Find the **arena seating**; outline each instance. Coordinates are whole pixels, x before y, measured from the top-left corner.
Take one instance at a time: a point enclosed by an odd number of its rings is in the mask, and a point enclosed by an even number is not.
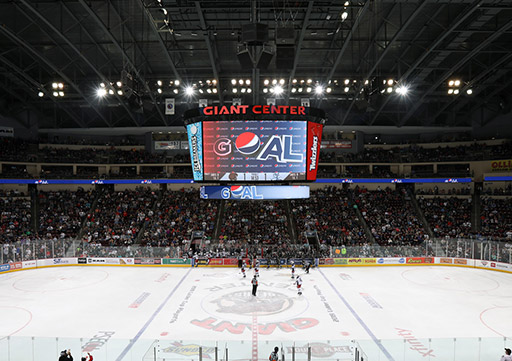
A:
[[[449,237],[456,238],[469,237],[471,234],[471,197],[461,198],[452,197],[444,198],[437,197],[433,198],[426,198],[419,196],[418,202],[426,218],[435,237]]]
[[[512,239],[512,199],[506,199],[500,198],[482,197],[481,214],[481,225],[482,229],[481,234],[488,237]]]

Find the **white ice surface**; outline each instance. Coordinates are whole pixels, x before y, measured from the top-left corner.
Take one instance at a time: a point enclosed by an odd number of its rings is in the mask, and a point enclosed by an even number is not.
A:
[[[266,359],[274,345],[302,346],[317,341],[312,357],[317,360],[342,360],[352,358],[341,349],[322,349],[328,343],[333,346],[353,345],[350,340],[357,340],[370,360],[437,360],[458,359],[471,360],[500,359],[504,346],[511,347],[512,327],[512,275],[476,269],[452,267],[346,267],[313,269],[309,275],[298,269],[303,278],[303,296],[298,296],[289,269],[261,269],[257,298],[251,295],[252,270],[248,270],[245,280],[237,268],[202,268],[77,266],[36,269],[0,275],[0,361],[56,360],[61,349],[72,348],[76,360],[80,359],[80,349],[97,342],[97,349],[92,352],[96,361],[135,360],[152,360],[155,345],[159,360],[168,359],[198,360],[196,356],[187,352],[189,345],[218,345],[222,350],[228,341],[232,353],[230,359]],[[251,354],[253,342],[258,344],[259,355]],[[295,359],[300,360],[306,357],[303,349]],[[107,344],[95,339],[108,338]],[[155,339],[163,340],[153,345]],[[51,357],[40,358],[44,354]]]

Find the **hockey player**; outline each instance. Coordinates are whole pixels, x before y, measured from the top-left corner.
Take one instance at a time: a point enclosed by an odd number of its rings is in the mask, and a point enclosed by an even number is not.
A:
[[[302,280],[300,276],[298,275],[296,280],[295,282],[297,287],[298,295],[302,295],[302,290],[301,288],[302,284]]]
[[[305,271],[308,275],[309,273],[310,267],[311,265],[309,261],[306,261],[305,267]]]
[[[291,261],[291,278],[294,279],[295,277],[295,265],[294,261]]]
[[[254,271],[255,277],[259,277],[259,267],[260,265],[259,260],[256,260],[254,268]]]
[[[258,285],[258,281],[256,276],[255,274],[251,282],[251,283],[253,287],[252,288],[252,295],[255,296],[256,296],[257,289]]]
[[[275,347],[273,352],[271,353],[269,357],[269,361],[278,361],[278,354],[279,348],[277,347]]]
[[[243,261],[241,264],[241,271],[243,275],[243,278],[246,278],[246,275],[245,264]]]

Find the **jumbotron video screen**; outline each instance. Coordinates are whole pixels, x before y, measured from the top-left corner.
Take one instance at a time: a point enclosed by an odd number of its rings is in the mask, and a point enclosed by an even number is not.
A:
[[[187,125],[194,178],[195,181],[234,182],[286,182],[315,180],[318,164],[318,159],[322,130],[322,124],[301,120],[219,120],[198,122]]]

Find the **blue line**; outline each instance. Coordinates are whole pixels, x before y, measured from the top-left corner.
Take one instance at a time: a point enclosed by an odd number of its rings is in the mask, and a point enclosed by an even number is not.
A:
[[[370,329],[364,322],[357,313],[347,301],[339,292],[330,281],[323,272],[319,269],[320,273],[331,287],[357,320],[380,349],[384,354],[390,361],[395,361],[389,352],[382,344],[373,333]]]
[[[152,323],[155,318],[160,312],[187,276],[191,272],[192,268],[190,268],[187,272],[172,290],[163,302],[155,311],[145,324],[117,358],[116,361],[121,361],[146,330],[148,326]]]

